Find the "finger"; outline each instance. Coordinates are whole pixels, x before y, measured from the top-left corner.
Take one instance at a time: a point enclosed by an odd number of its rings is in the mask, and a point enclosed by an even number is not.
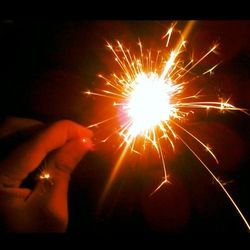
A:
[[[14,117],[7,117],[3,123],[0,127],[0,138],[5,137],[22,130],[30,128],[36,126],[42,125],[43,123],[39,121],[33,119]]]
[[[38,166],[48,153],[61,147],[66,143],[74,139],[78,138],[88,138],[92,137],[92,132],[86,128],[83,127],[73,122],[66,120],[57,122],[42,132],[35,138],[25,143],[17,149],[5,160],[1,163],[0,170],[0,184],[10,186],[19,186],[29,173],[33,171]]]
[[[53,215],[59,219],[63,221],[67,220],[67,199],[68,187],[70,176],[72,172],[77,165],[81,159],[88,151],[92,149],[92,144],[90,140],[84,141],[77,139],[69,142],[64,146],[52,155],[48,160],[43,174],[49,175],[49,179],[39,181],[27,202],[39,205],[48,212],[49,212],[50,216]]]

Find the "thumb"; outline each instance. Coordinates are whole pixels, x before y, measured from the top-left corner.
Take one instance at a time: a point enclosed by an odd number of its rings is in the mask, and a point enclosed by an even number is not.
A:
[[[41,173],[41,177],[45,174],[49,175],[49,180],[40,180],[37,184],[33,192],[30,196],[27,202],[42,206],[43,210],[51,216],[61,223],[66,223],[68,219],[67,195],[68,191],[68,187],[70,176],[72,172],[75,168],[81,159],[89,150],[93,150],[93,145],[90,139],[85,137],[85,139],[76,139],[72,140],[67,143],[61,148],[52,154],[47,161],[47,165],[46,165],[43,173]]]
[[[93,144],[90,138],[86,137],[85,138],[77,139],[72,140],[67,143],[61,148],[59,149],[51,155],[48,160],[48,165],[49,166],[45,167],[45,171],[51,174],[54,181],[63,181],[63,179],[69,179],[70,176],[72,172],[85,154],[90,150],[94,150]]]

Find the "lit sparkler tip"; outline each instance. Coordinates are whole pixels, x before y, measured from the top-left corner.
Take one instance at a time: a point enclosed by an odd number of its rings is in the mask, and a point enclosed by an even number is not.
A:
[[[86,127],[89,128],[98,127],[98,125],[97,124],[93,124]]]

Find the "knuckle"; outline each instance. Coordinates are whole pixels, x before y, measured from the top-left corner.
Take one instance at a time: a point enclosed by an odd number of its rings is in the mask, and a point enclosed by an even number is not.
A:
[[[57,127],[57,126],[62,127],[60,126],[64,127],[67,127],[76,126],[76,123],[72,121],[67,119],[63,119],[63,120],[58,121],[53,124],[53,125]]]
[[[55,169],[62,172],[67,174],[70,175],[72,171],[73,166],[74,168],[74,164],[70,159],[64,160],[66,159],[58,159],[55,163]]]

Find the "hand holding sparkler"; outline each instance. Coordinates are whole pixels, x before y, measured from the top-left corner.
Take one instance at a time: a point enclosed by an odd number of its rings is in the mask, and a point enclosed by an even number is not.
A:
[[[13,232],[61,232],[66,230],[68,219],[67,198],[68,184],[71,173],[80,160],[89,150],[94,149],[91,140],[92,135],[91,131],[73,122],[65,120],[57,122],[41,131],[35,136],[18,147],[6,158],[0,164],[0,215],[6,229]],[[22,187],[23,182],[32,171],[33,173],[44,160],[46,156],[46,165],[40,174],[34,188],[31,189]],[[20,126],[24,128],[35,126],[40,124],[35,121],[25,119],[12,119],[11,123],[16,122]],[[12,132],[5,129],[1,136],[9,135]],[[16,126],[12,126],[13,130],[21,130]]]

